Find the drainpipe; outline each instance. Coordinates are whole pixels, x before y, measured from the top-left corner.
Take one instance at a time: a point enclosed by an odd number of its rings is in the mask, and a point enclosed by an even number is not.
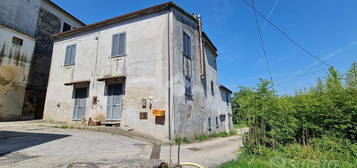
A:
[[[204,79],[205,77],[205,62],[203,46],[202,31],[202,24],[201,17],[199,14],[197,17],[198,21],[199,41],[199,46],[200,62],[200,75],[201,79]]]
[[[171,50],[170,45],[170,8],[168,8],[167,13],[167,38],[168,42],[167,42],[168,60],[168,111],[168,135],[169,140],[173,139],[170,137],[172,136],[171,133],[171,68],[170,63],[171,59],[170,50]]]

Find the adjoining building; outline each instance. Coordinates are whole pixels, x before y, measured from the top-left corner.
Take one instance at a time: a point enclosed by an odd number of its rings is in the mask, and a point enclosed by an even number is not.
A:
[[[201,20],[199,16],[190,14],[170,1],[159,5],[137,11],[65,32],[54,35],[54,47],[45,107],[44,118],[46,120],[75,123],[83,123],[83,121],[119,122],[121,126],[131,128],[143,133],[165,140],[232,130],[232,113],[229,99],[231,91],[225,87],[218,84],[216,59],[218,55],[216,47],[202,31]]]
[[[28,82],[30,66],[34,50],[35,42],[35,38],[31,36],[12,28],[0,24],[0,92],[0,120],[10,120],[16,118],[20,118],[22,114],[22,110],[26,86]]]
[[[11,71],[16,69],[22,72],[15,72],[24,76],[21,86],[21,91],[17,90],[16,99],[13,94],[9,94],[4,91],[1,98],[0,105],[0,120],[37,119],[42,118],[48,78],[52,53],[53,42],[51,35],[77,28],[86,25],[49,0],[2,0],[0,4],[0,23],[2,32],[0,35],[0,46],[3,52],[0,56],[1,63],[0,66],[0,78],[9,79],[5,75],[9,72],[8,66],[14,67]],[[5,83],[0,83],[0,88],[4,88],[8,89],[9,84]],[[29,49],[31,41],[35,42],[34,50]],[[24,93],[22,90],[23,86],[25,89]],[[16,60],[18,56],[20,60]],[[18,52],[21,55],[17,56]]]

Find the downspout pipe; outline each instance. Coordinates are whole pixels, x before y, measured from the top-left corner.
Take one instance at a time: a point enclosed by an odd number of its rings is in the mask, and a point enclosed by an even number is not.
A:
[[[197,15],[198,23],[198,29],[199,33],[198,31],[199,39],[199,47],[200,63],[200,75],[201,79],[204,79],[205,77],[205,60],[203,47],[202,30],[202,25],[201,16],[199,15]]]
[[[170,6],[167,11],[167,42],[168,60],[168,85],[167,83],[168,89],[168,114],[168,139],[170,140],[172,139],[171,130],[171,57],[170,50],[171,52],[170,35],[170,8],[171,10]]]

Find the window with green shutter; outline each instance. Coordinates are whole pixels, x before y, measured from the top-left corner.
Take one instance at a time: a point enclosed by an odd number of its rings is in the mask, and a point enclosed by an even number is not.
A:
[[[67,46],[66,48],[65,61],[64,65],[67,66],[76,64],[75,63],[76,47],[75,43],[74,45]]]
[[[113,35],[112,44],[112,57],[121,56],[125,55],[126,53],[126,33],[119,33],[121,34],[117,34]]]
[[[191,40],[189,35],[185,32],[183,32],[183,53],[186,57],[191,58]]]

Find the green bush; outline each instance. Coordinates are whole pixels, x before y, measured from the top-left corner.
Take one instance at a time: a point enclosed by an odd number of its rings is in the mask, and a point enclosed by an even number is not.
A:
[[[249,132],[245,135],[244,147],[245,149],[238,161],[231,161],[226,165],[239,165],[242,167],[266,166],[266,163],[277,157],[282,160],[287,164],[299,165],[298,167],[339,167],[352,167],[357,164],[357,88],[357,62],[354,62],[351,67],[345,74],[341,74],[331,67],[326,78],[322,79],[318,79],[316,85],[304,90],[297,91],[295,95],[287,96],[279,96],[274,89],[270,81],[261,79],[256,88],[241,87],[239,91],[234,93],[232,100],[233,119],[235,124],[245,125],[249,128]],[[253,166],[247,166],[249,162]]]

